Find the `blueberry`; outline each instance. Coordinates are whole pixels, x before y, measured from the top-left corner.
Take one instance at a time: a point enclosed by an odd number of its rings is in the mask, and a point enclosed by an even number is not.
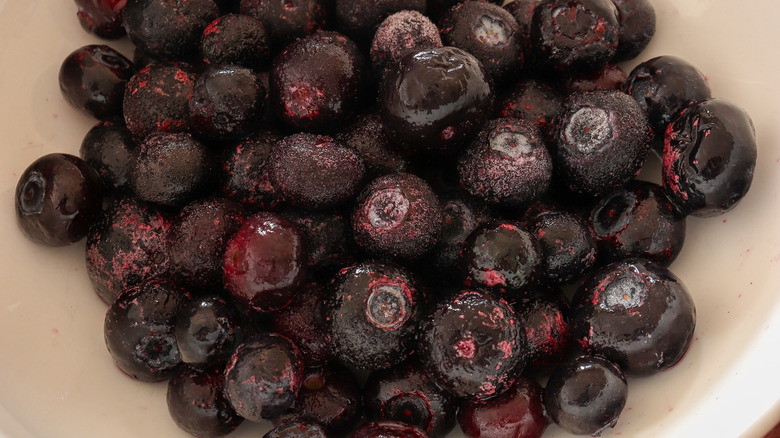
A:
[[[261,21],[248,15],[238,14],[226,14],[216,19],[205,28],[200,40],[200,54],[204,62],[212,66],[225,65],[238,65],[258,71],[266,66],[270,61],[269,37],[265,27]]]
[[[544,410],[542,402],[542,389],[535,381],[525,378],[519,378],[511,388],[499,396],[486,400],[465,400],[461,402],[458,413],[458,421],[463,432],[468,437],[474,438],[481,437],[509,437],[540,438],[546,429],[548,422],[544,415]]]
[[[176,424],[183,430],[195,436],[223,436],[232,432],[243,422],[243,418],[238,416],[223,394],[224,379],[222,368],[216,367],[200,370],[183,364],[173,375],[169,381],[166,396],[169,413]]]

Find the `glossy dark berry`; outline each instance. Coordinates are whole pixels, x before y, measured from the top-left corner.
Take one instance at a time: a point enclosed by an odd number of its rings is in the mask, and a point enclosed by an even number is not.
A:
[[[461,153],[457,168],[461,184],[470,195],[492,206],[518,209],[527,205],[544,195],[548,190],[552,177],[552,161],[541,132],[531,121],[509,118],[489,120],[476,137]]]
[[[406,423],[394,421],[374,421],[364,423],[357,427],[349,436],[349,438],[429,438],[428,434],[418,427]]]
[[[370,42],[377,26],[391,14],[405,10],[413,10],[419,12],[426,12],[426,0],[334,0],[334,8],[337,29],[356,41],[364,42]]]
[[[138,154],[130,175],[130,188],[138,199],[167,207],[182,206],[194,199],[205,189],[212,176],[215,165],[213,157],[206,146],[187,133],[167,133],[161,132],[149,136],[140,144]]]
[[[103,185],[97,172],[86,162],[80,158],[69,154],[53,153],[42,156],[29,165],[21,175],[15,189],[15,207],[17,222],[22,232],[30,239],[41,244],[51,246],[65,246],[80,240],[87,235],[90,227],[97,219],[102,212],[103,198]]]
[[[589,91],[608,90],[622,90],[628,77],[627,73],[619,66],[615,64],[610,63],[597,70],[584,75],[573,76],[569,75],[563,77],[559,86],[563,89],[565,95]]]
[[[184,67],[173,64],[162,63],[145,66],[128,81],[124,96],[123,107],[123,113],[127,127],[136,136],[141,139],[154,132],[182,132],[190,130],[189,113],[189,103],[194,87],[196,75]]]
[[[346,147],[328,136],[303,133],[299,133],[285,137],[276,144],[269,160],[269,176],[271,184],[276,188],[283,199],[290,204],[303,209],[318,210],[335,207],[345,203],[356,195],[365,174],[365,167],[362,160],[354,150]]]
[[[99,175],[103,183],[104,188],[108,191],[123,192],[127,190],[129,183],[129,173],[134,163],[137,150],[137,145],[123,121],[104,121],[97,124],[90,129],[84,137],[80,147],[79,154]]]
[[[537,279],[542,260],[540,247],[536,237],[514,222],[498,221],[491,221],[473,231],[466,240],[461,255],[461,274],[470,287],[486,289],[515,296],[524,292]]]
[[[104,331],[106,345],[116,365],[129,376],[142,381],[159,381],[170,377],[181,363],[181,358],[174,333],[176,319],[187,296],[185,291],[166,281],[150,281],[124,290],[110,306],[105,316]]]
[[[220,175],[220,187],[223,194],[228,198],[240,203],[248,211],[253,212],[272,209],[279,201],[279,194],[270,181],[269,172],[269,160],[276,143],[283,137],[269,132],[259,132],[243,139],[234,146],[226,148],[222,156],[222,171]]]
[[[577,358],[561,366],[551,375],[543,394],[544,406],[549,417],[562,428],[573,434],[598,436],[606,428],[614,426],[626,403],[628,394],[628,386],[621,370],[613,363],[601,357],[585,355]]]
[[[365,59],[355,44],[344,36],[335,32],[321,31],[292,43],[280,54],[274,60],[270,75],[270,105],[276,116],[293,130],[320,133],[336,131],[356,109],[365,79]]]
[[[262,438],[328,438],[323,428],[315,422],[293,420],[293,421],[286,422],[274,428],[265,434]]]
[[[335,137],[336,141],[356,151],[363,160],[366,170],[366,175],[371,178],[391,173],[409,172],[411,166],[410,159],[391,143],[378,116],[372,113],[356,115]]]
[[[239,13],[251,16],[262,22],[267,31],[273,50],[278,52],[298,38],[303,38],[324,27],[327,16],[327,3],[323,0],[303,0],[289,1],[267,0],[239,0]]]
[[[281,210],[279,214],[297,225],[303,234],[304,238],[307,243],[308,259],[311,274],[319,278],[329,280],[337,271],[354,263],[355,259],[354,248],[349,229],[349,217],[338,211],[322,211],[318,212],[302,210]]]
[[[223,364],[242,340],[242,333],[238,310],[229,302],[223,298],[216,295],[194,297],[184,303],[176,319],[174,333],[182,361],[195,368],[204,368],[214,365]]]
[[[381,79],[388,72],[392,70],[406,52],[416,50],[438,47],[442,47],[442,40],[437,26],[427,17],[417,10],[402,10],[389,16],[380,23],[374,34],[370,50],[370,57],[373,70],[376,76]]]
[[[418,356],[427,372],[436,383],[457,397],[468,398],[476,400],[497,396],[513,385],[525,365],[526,346],[525,335],[513,309],[506,302],[487,292],[465,290],[441,299],[421,325]]]
[[[200,42],[200,55],[205,63],[212,65],[238,65],[258,71],[266,66],[271,61],[269,37],[265,27],[261,21],[248,15],[238,14],[226,14],[216,19],[204,29]]]
[[[372,372],[367,379],[365,386],[365,403],[368,414],[373,420],[399,421],[417,426],[426,431],[431,437],[438,438],[443,437],[452,430],[455,425],[455,416],[457,407],[454,397],[442,389],[424,372],[416,361],[408,361],[389,369]]]
[[[403,56],[395,69],[388,73],[381,84],[379,92],[380,116],[390,139],[414,152],[434,152],[455,151],[470,140],[478,131],[491,112],[494,96],[489,77],[480,62],[472,55],[455,47],[442,47],[410,52]]]
[[[555,0],[543,2],[535,8],[531,29],[531,35],[533,55],[538,64],[537,68],[560,73],[586,72],[596,70],[611,60],[617,50],[619,34],[619,15],[616,7],[611,0]]]
[[[123,10],[127,1],[125,0],[75,0],[78,7],[77,15],[79,22],[84,29],[102,38],[109,39],[114,39],[122,37],[126,34],[123,25]]]
[[[596,236],[588,223],[578,214],[561,210],[547,210],[534,215],[527,220],[527,228],[539,241],[541,253],[541,263],[540,276],[545,282],[553,284],[563,284],[577,279],[587,273],[596,263],[598,251]]]
[[[243,422],[243,418],[238,416],[223,394],[224,373],[221,367],[215,367],[205,370],[200,370],[183,364],[173,375],[169,381],[166,398],[169,412],[175,423],[183,430],[195,436],[204,436],[215,437],[227,435],[232,432]]]
[[[189,102],[189,112],[192,128],[198,133],[207,137],[221,140],[236,139],[258,130],[258,126],[263,115],[266,91],[257,75],[249,68],[231,65],[207,67],[199,76],[195,83],[192,95]]]
[[[219,6],[212,0],[127,0],[124,12],[124,26],[131,41],[146,53],[157,59],[164,60],[189,60],[197,55],[201,35],[206,27],[220,15]]]
[[[407,270],[389,262],[367,261],[342,270],[332,281],[323,304],[323,315],[333,346],[335,358],[345,364],[358,369],[371,370],[391,367],[401,362],[414,351],[417,327],[425,310],[427,297]]]
[[[128,198],[116,200],[109,205],[90,228],[86,241],[86,262],[88,275],[96,292],[106,304],[111,304],[119,293],[127,288],[157,277],[169,275],[171,271],[168,246],[169,242],[170,219],[151,206]]]
[[[322,310],[322,304],[325,294],[325,289],[318,283],[311,282],[302,286],[290,305],[270,315],[270,325],[274,332],[287,337],[298,347],[301,359],[306,367],[321,367],[331,361],[333,357],[331,336],[326,327],[325,321]]]
[[[663,189],[681,213],[702,217],[716,216],[734,208],[747,193],[752,183],[757,157],[757,149],[755,131],[751,118],[742,108],[724,99],[712,99],[690,106],[667,130],[664,141],[663,164]]]
[[[436,245],[442,225],[442,213],[438,199],[427,183],[415,175],[406,173],[398,173],[379,177],[367,185],[357,199],[352,215],[352,223],[353,235],[358,246],[369,254],[389,257],[402,260],[418,260]]]
[[[105,45],[87,45],[76,50],[68,55],[61,64],[58,76],[61,94],[70,105],[84,113],[101,120],[106,120],[122,114],[123,97],[128,80],[132,77],[134,71],[130,60],[114,49]]]
[[[553,291],[546,291],[545,296],[532,296],[513,304],[518,319],[525,332],[528,348],[526,369],[524,371],[524,375],[539,375],[549,373],[551,367],[561,363],[569,352],[572,346],[571,338],[566,315],[562,306],[556,303],[554,298],[546,296]]]
[[[660,186],[653,183],[638,181],[630,181],[626,186],[606,195],[594,205],[590,215],[590,220],[599,242],[600,255],[606,260],[615,261],[632,257],[642,257],[663,265],[668,266],[674,261],[682,249],[685,240],[686,224],[685,217],[679,214]]]
[[[519,75],[524,63],[523,51],[520,27],[512,14],[500,6],[489,2],[469,0],[458,3],[448,10],[439,22],[443,44],[460,48],[475,56],[482,64],[494,83],[500,84],[510,80],[516,80]]]
[[[272,213],[261,212],[247,218],[241,227],[228,242],[223,259],[224,286],[238,303],[265,312],[278,310],[288,305],[297,292],[305,277],[307,263],[305,245],[302,234],[296,225],[285,219]]]
[[[303,380],[303,366],[296,346],[286,338],[275,334],[261,334],[239,345],[225,367],[224,394],[239,415],[250,421],[259,421],[276,417],[293,405]]]
[[[352,371],[342,365],[334,363],[318,368],[308,368],[304,372],[301,386],[293,407],[276,419],[274,423],[283,423],[292,420],[310,421],[321,425],[326,433],[333,436],[341,436],[350,430],[360,421],[363,411],[362,391],[359,383]]]
[[[558,120],[553,157],[557,175],[570,191],[578,194],[596,196],[601,195],[625,184],[641,170],[650,148],[651,133],[645,114],[631,97],[619,91],[593,91],[569,96]]]
[[[559,90],[543,82],[531,79],[516,83],[501,94],[496,104],[495,114],[496,118],[515,118],[527,120],[535,124],[547,139],[551,138],[553,134],[553,121],[558,115],[562,108],[564,99]]]
[[[619,12],[620,22],[620,32],[617,50],[614,59],[615,61],[628,60],[636,57],[644,50],[651,40],[655,33],[656,19],[656,14],[651,2],[648,0],[612,0]]]
[[[542,400],[542,389],[535,381],[525,378],[519,378],[515,384],[504,393],[492,399],[477,401],[466,400],[461,403],[458,413],[458,421],[463,432],[469,438],[538,438],[542,436],[547,426]]]
[[[694,103],[709,99],[711,95],[709,86],[703,73],[690,63],[680,58],[672,56],[660,56],[640,63],[632,70],[624,86],[624,91],[633,97],[647,115],[648,121],[657,139],[661,139],[669,123],[675,119],[683,109]]]
[[[589,352],[603,355],[619,365],[625,373],[646,375],[667,369],[679,362],[688,349],[692,340],[696,321],[696,314],[693,300],[685,287],[676,276],[665,267],[643,259],[629,259],[607,265],[597,271],[580,286],[572,300],[570,327],[573,339],[579,342],[581,348]]]

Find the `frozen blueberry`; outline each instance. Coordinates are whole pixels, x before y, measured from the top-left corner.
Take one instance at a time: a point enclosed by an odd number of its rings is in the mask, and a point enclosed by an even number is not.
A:
[[[116,39],[126,35],[123,25],[123,11],[126,4],[127,0],[75,0],[78,7],[77,16],[82,27],[86,30],[102,38],[109,39]]]
[[[293,420],[293,421],[286,422],[272,429],[263,436],[263,438],[328,438],[323,428],[315,422]]]
[[[303,234],[307,244],[309,271],[311,277],[329,280],[338,271],[354,263],[355,259],[354,255],[355,251],[349,230],[348,216],[336,210],[332,211],[280,210],[279,214],[297,225]]]
[[[129,131],[122,120],[100,122],[91,128],[82,140],[79,152],[80,156],[100,175],[104,188],[108,191],[123,192],[128,189],[130,171],[135,161],[137,150],[137,145]]]
[[[356,115],[334,138],[342,144],[356,151],[365,164],[367,176],[372,178],[391,173],[409,172],[411,166],[410,159],[392,144],[386,134],[381,121],[375,113],[364,113]]]
[[[287,337],[299,347],[301,359],[307,367],[320,367],[325,365],[333,359],[333,344],[326,326],[322,310],[322,304],[325,294],[325,289],[319,284],[312,281],[302,286],[289,306],[272,313],[270,317],[270,327],[277,333]]]
[[[251,16],[262,22],[266,29],[274,52],[280,51],[289,44],[312,33],[325,26],[327,15],[327,2],[323,0],[303,0],[289,1],[267,0],[239,0],[239,13]]]
[[[550,284],[564,284],[577,279],[587,273],[596,264],[598,251],[596,236],[587,221],[576,213],[555,209],[550,209],[539,212],[527,219],[527,229],[539,240],[541,255],[541,266],[540,273],[541,279]]]
[[[210,295],[193,297],[185,302],[176,318],[174,333],[182,361],[193,367],[203,369],[217,365],[223,365],[242,340],[243,333],[241,325],[239,312],[232,303],[217,295]]]
[[[222,367],[214,367],[204,370],[200,370],[183,364],[173,375],[168,383],[166,399],[169,412],[175,423],[183,430],[195,436],[223,436],[232,432],[243,422],[243,418],[238,416],[223,394],[224,379]]]
[[[373,38],[370,50],[370,57],[374,73],[380,79],[396,65],[407,51],[438,47],[442,47],[442,40],[437,26],[427,17],[417,10],[403,10],[388,16],[377,28]]]
[[[527,120],[535,124],[548,140],[552,135],[553,122],[560,112],[563,105],[563,97],[558,89],[554,88],[547,84],[533,79],[529,79],[515,84],[502,93],[496,103],[495,116],[499,118],[515,118]]]
[[[247,210],[253,212],[273,209],[279,201],[279,193],[270,182],[269,171],[269,162],[271,154],[276,144],[282,137],[276,134],[268,132],[259,132],[243,139],[234,146],[226,148],[222,156],[222,171],[220,175],[220,187],[223,194],[228,198],[238,202]]]
[[[385,438],[429,438],[428,434],[418,427],[406,423],[395,421],[374,421],[364,423],[359,426],[349,435],[349,438],[376,438],[380,437]]]
[[[619,61],[631,59],[636,57],[644,50],[651,40],[655,33],[656,19],[656,14],[651,2],[648,0],[612,0],[619,12],[620,22],[620,32],[617,50],[614,57],[614,61]]]
[[[425,13],[426,5],[426,0],[334,0],[334,7],[337,29],[356,41],[370,42],[377,26],[391,14],[404,10],[412,10]]]
[[[516,311],[518,320],[525,331],[528,347],[527,364],[523,374],[531,376],[548,374],[551,368],[563,362],[570,351],[573,343],[570,334],[567,315],[564,308],[555,302],[554,298],[549,296],[552,291],[545,290],[545,295],[533,295],[512,304]]]
[[[210,65],[238,65],[258,71],[266,66],[271,59],[268,34],[265,27],[261,21],[248,15],[238,14],[226,14],[216,19],[204,29],[200,42],[200,54],[204,62]]]
[[[569,75],[563,77],[561,81],[560,87],[564,92],[565,95],[589,91],[606,90],[622,90],[627,80],[628,76],[622,68],[615,64],[610,63],[597,70],[584,75],[579,75],[575,76]]]

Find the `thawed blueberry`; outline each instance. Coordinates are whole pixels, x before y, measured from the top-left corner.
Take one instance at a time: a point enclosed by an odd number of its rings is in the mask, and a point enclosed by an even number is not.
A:
[[[563,105],[563,97],[558,89],[552,87],[546,83],[530,79],[515,84],[502,93],[496,103],[495,114],[496,118],[515,118],[527,120],[535,124],[542,132],[546,139],[552,138],[553,132],[553,122],[560,112]]]
[[[425,319],[420,329],[418,358],[436,383],[457,397],[478,400],[497,396],[511,387],[524,367],[526,360],[526,345],[525,334],[514,311],[509,304],[490,293],[468,290],[464,290],[440,300]]]
[[[273,209],[279,201],[279,196],[278,192],[271,183],[269,175],[269,162],[271,154],[276,144],[282,137],[273,133],[265,132],[259,132],[243,139],[234,146],[226,148],[222,156],[222,171],[220,175],[220,187],[222,192],[227,198],[239,202],[247,211],[254,212]]]
[[[596,236],[588,223],[576,213],[555,209],[541,211],[527,219],[527,228],[538,240],[540,245],[541,261],[540,277],[544,281],[551,284],[563,284],[577,279],[588,272],[596,263],[598,250]]]
[[[549,71],[569,74],[586,72],[596,70],[610,61],[616,52],[619,39],[619,13],[612,0],[553,0],[543,2],[535,8],[531,29],[532,51],[539,68]]]
[[[516,223],[496,220],[489,222],[473,231],[467,239],[461,253],[461,273],[469,287],[487,289],[499,293],[506,293],[510,296],[521,296],[537,279],[541,265],[541,251],[537,238]]]
[[[337,29],[356,41],[364,42],[370,42],[377,26],[391,14],[405,10],[412,10],[420,12],[426,12],[426,0],[333,0]]]
[[[318,283],[311,282],[302,286],[290,305],[270,315],[270,326],[274,332],[287,337],[298,347],[301,359],[306,367],[322,367],[331,361],[333,357],[331,334],[327,330],[322,310],[322,304],[325,294],[325,289]]]
[[[176,319],[187,297],[187,293],[182,289],[165,280],[147,282],[123,291],[110,306],[105,316],[104,331],[106,345],[116,365],[129,376],[142,381],[160,381],[170,377],[181,363],[181,357],[174,332]]]
[[[543,393],[543,399],[546,412],[553,422],[572,434],[597,436],[606,428],[614,426],[626,403],[628,395],[628,386],[625,378],[619,367],[602,357],[585,355],[577,358],[559,367],[550,377]]]
[[[238,416],[223,394],[224,373],[221,367],[214,367],[204,370],[200,370],[183,364],[173,375],[168,383],[166,400],[169,412],[175,423],[183,430],[195,436],[202,436],[217,437],[226,435],[232,432],[243,422],[243,418]]]
[[[599,196],[623,185],[635,176],[641,169],[649,152],[651,131],[647,123],[646,116],[634,99],[622,92],[613,90],[579,93],[571,95],[566,101],[556,126],[558,130],[556,137],[553,156],[556,167],[556,175],[571,192],[582,195]]]
[[[260,421],[273,418],[281,414],[294,404],[303,380],[303,366],[296,346],[286,338],[275,334],[260,334],[239,345],[226,365],[224,372],[224,393],[231,405],[241,417],[251,421]]]
[[[277,117],[293,130],[320,133],[336,131],[356,109],[365,80],[365,59],[354,43],[343,35],[329,31],[321,31],[290,44],[274,60],[270,75],[270,88],[269,99],[271,107]]]
[[[356,151],[365,164],[367,176],[371,178],[391,173],[408,172],[411,167],[410,159],[392,144],[386,134],[379,116],[372,113],[357,114],[335,137],[336,141]]]
[[[122,114],[123,97],[127,81],[134,75],[131,61],[117,51],[106,45],[88,45],[78,49],[67,56],[61,65],[59,72],[59,84],[62,95],[69,104],[84,113],[101,120],[105,120]]]
[[[305,278],[307,264],[305,242],[299,229],[295,224],[273,213],[261,212],[246,218],[239,230],[228,241],[223,258],[224,286],[235,300],[242,306],[249,306],[259,311],[266,312],[275,311],[283,308],[291,302]]]
[[[453,47],[441,47],[408,52],[382,82],[379,91],[380,116],[390,139],[414,152],[452,152],[468,142],[478,131],[491,112],[494,98],[491,82],[484,68],[477,58],[463,50]]]
[[[166,133],[162,132],[148,136],[140,145],[138,154],[130,175],[130,187],[134,195],[140,200],[166,207],[180,207],[199,196],[208,184],[212,175],[214,166],[213,158],[206,146],[187,133]]]
[[[614,59],[616,61],[628,60],[636,57],[642,52],[649,43],[655,33],[656,21],[656,14],[651,2],[648,0],[612,0],[619,12],[620,22],[620,32],[617,50]]]
[[[624,91],[635,99],[642,110],[646,112],[649,123],[654,132],[657,139],[661,139],[669,123],[673,121],[683,109],[694,103],[700,102],[710,98],[711,94],[709,86],[703,73],[690,63],[680,58],[672,56],[660,56],[643,62],[636,66],[631,72],[624,86]]]
[[[510,12],[500,6],[489,2],[469,0],[460,2],[448,10],[439,22],[443,44],[460,48],[475,56],[482,64],[494,83],[500,84],[510,80],[515,80],[520,74],[524,62],[522,42],[522,36],[519,25]]]
[[[86,162],[80,158],[69,154],[53,153],[42,156],[29,165],[21,175],[15,189],[15,209],[17,222],[22,232],[30,239],[41,244],[51,246],[63,246],[71,244],[87,236],[90,228],[102,213],[103,197],[103,185],[97,172]]]
[[[88,275],[96,292],[105,303],[111,304],[120,292],[129,287],[135,286],[151,279],[170,275],[171,269],[168,234],[171,226],[170,219],[153,207],[130,198],[115,200],[104,210],[90,228],[86,240],[86,262]]]
[[[538,199],[548,191],[552,177],[552,161],[541,133],[532,122],[518,119],[504,118],[487,121],[477,136],[462,152],[457,166],[460,183],[470,195],[492,206],[513,209],[519,209]]]
[[[190,130],[189,109],[189,103],[194,87],[196,75],[187,68],[179,65],[167,63],[153,63],[145,67],[138,72],[128,81],[123,100],[123,113],[127,127],[137,138],[142,139],[154,132],[182,132]]]
[[[216,3],[212,0],[179,0],[175,1],[161,0],[128,0],[124,10],[124,26],[131,41],[145,52],[157,59],[186,61],[196,56],[201,35],[206,27],[219,16],[220,11]]]
[[[258,71],[267,65],[271,59],[269,43],[269,37],[265,27],[261,21],[248,15],[238,14],[226,14],[216,19],[205,28],[200,40],[200,54],[204,62],[210,65],[238,65]]]
[[[442,389],[433,381],[416,361],[408,361],[389,369],[372,372],[368,377],[365,386],[365,403],[368,414],[373,420],[399,421],[417,426],[424,430],[433,438],[442,438],[454,428],[457,406],[454,397]]]
[[[349,438],[429,438],[428,434],[418,427],[406,423],[395,421],[373,421],[360,424],[349,436]]]
[[[335,359],[357,369],[372,370],[390,367],[399,363],[414,352],[417,328],[426,306],[426,296],[410,273],[402,267],[387,262],[367,261],[342,270],[332,281],[323,304],[323,315],[333,346]]]
[[[604,196],[594,206],[591,212],[590,220],[599,243],[600,255],[610,262],[632,257],[642,257],[663,265],[668,266],[674,261],[682,249],[685,240],[686,224],[685,218],[678,212],[660,186],[653,183],[636,180],[629,182],[626,186]]]
[[[126,34],[123,24],[123,10],[128,0],[75,0],[78,7],[77,18],[84,29],[102,38],[109,39],[114,39],[122,37]]]
[[[391,71],[406,52],[427,48],[442,47],[442,40],[437,26],[427,17],[417,10],[402,10],[391,15],[381,22],[377,28],[372,41],[370,51],[370,57],[374,74],[381,80],[387,72]]]
[[[328,280],[337,272],[355,262],[355,250],[349,230],[348,216],[336,210],[317,211],[295,210],[281,210],[279,214],[297,225],[303,234],[307,244],[309,271],[310,277]]]
[[[266,29],[274,52],[279,52],[286,46],[299,38],[303,38],[325,26],[327,16],[328,2],[321,0],[303,0],[289,1],[267,0],[239,0],[239,13],[251,16],[262,22]]]
[[[555,366],[564,361],[572,346],[572,342],[566,314],[564,308],[555,302],[555,298],[547,296],[554,291],[545,291],[544,296],[532,296],[514,303],[513,307],[516,311],[518,319],[525,332],[528,348],[527,363],[524,375],[541,375],[549,373],[551,367]]]
[[[207,368],[213,365],[222,365],[230,356],[242,340],[242,333],[239,312],[232,303],[217,295],[196,296],[184,303],[176,319],[174,333],[182,361],[195,368]]]
[[[512,437],[531,438],[540,438],[546,429],[548,422],[544,415],[544,410],[542,400],[542,388],[535,381],[525,378],[519,378],[512,387],[502,394],[491,399],[478,401],[464,400],[460,405],[458,413],[458,421],[463,432],[467,437],[474,438],[485,437],[508,438]]]
[[[249,68],[232,65],[207,67],[199,76],[195,83],[192,95],[189,102],[189,114],[192,128],[198,133],[210,138],[221,140],[237,139],[257,130],[264,111],[266,91],[257,75]]]
[[[358,196],[352,216],[353,236],[358,246],[369,254],[403,260],[418,260],[436,245],[441,228],[442,213],[438,199],[427,183],[415,175],[406,173],[396,173],[377,178],[364,188],[362,193]]]
[[[591,353],[603,355],[620,366],[625,373],[645,375],[668,369],[680,361],[690,346],[696,323],[696,313],[692,297],[679,279],[665,267],[643,259],[629,259],[603,266],[580,286],[572,300],[570,327],[572,338],[577,341],[582,349]]]
[[[129,183],[129,174],[135,160],[137,152],[137,145],[123,121],[104,121],[97,124],[90,129],[83,139],[80,147],[79,154],[100,176],[105,190],[120,192],[127,190]]]
[[[715,98],[696,104],[684,110],[683,114],[668,127],[664,140],[663,165],[663,189],[681,213],[701,217],[716,216],[734,208],[748,192],[753,179],[757,156],[755,129],[750,117],[745,110],[726,100]]]
[[[354,150],[346,147],[329,136],[301,133],[285,137],[277,143],[269,159],[269,180],[284,200],[295,207],[310,210],[320,210],[342,205],[356,195],[365,174],[365,167],[362,160]]]

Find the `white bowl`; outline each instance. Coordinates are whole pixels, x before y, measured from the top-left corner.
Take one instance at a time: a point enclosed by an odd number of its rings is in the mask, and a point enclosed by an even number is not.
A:
[[[629,401],[615,428],[605,431],[603,436],[654,437],[759,437],[780,419],[780,235],[778,193],[780,186],[780,120],[776,106],[780,103],[779,2],[775,0],[654,0],[658,21],[657,35],[647,50],[625,68],[660,54],[677,55],[691,62],[707,75],[714,96],[727,98],[747,109],[755,124],[759,145],[759,160],[750,192],[736,209],[718,218],[688,219],[688,242],[672,269],[687,284],[697,304],[698,324],[691,350],[675,368],[648,378],[630,378]],[[71,108],[61,99],[56,76],[63,58],[80,46],[101,41],[80,29],[72,0],[0,0],[0,199],[0,222],[5,240],[0,245],[0,437],[186,437],[169,418],[165,400],[166,384],[137,383],[116,369],[103,341],[103,320],[106,306],[93,292],[85,271],[83,242],[70,247],[53,249],[30,243],[17,229],[12,197],[20,173],[36,158],[51,151],[77,154],[82,137],[95,122]],[[261,436],[268,424],[243,424],[234,435],[238,437]],[[560,437],[568,435],[552,424],[545,436]],[[110,44],[130,55],[127,41]]]

